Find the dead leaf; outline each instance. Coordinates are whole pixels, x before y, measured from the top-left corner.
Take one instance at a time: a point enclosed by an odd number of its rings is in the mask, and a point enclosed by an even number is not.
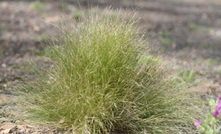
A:
[[[59,16],[53,16],[51,17],[47,17],[45,20],[46,23],[50,23],[57,22],[61,19],[60,18]]]

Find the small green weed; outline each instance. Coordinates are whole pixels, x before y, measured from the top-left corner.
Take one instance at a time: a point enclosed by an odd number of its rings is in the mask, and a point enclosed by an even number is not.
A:
[[[216,73],[221,74],[221,66],[217,67],[214,71]]]
[[[186,82],[190,82],[194,80],[196,76],[195,72],[192,70],[188,70],[186,71],[182,71],[180,74],[181,78]]]
[[[199,45],[202,47],[200,48],[207,49],[211,49],[212,47],[212,45],[211,44],[207,44],[203,43]]]
[[[63,11],[68,11],[69,9],[69,5],[66,3],[63,2],[58,5],[58,9],[62,10]]]
[[[171,33],[168,31],[164,31],[161,33],[161,37],[164,38],[170,38],[171,37]]]
[[[162,44],[168,45],[172,45],[173,41],[171,39],[167,38],[162,38],[161,41]]]
[[[122,3],[126,6],[131,6],[132,5],[134,1],[132,0],[123,0]]]
[[[42,34],[36,37],[38,38],[36,40],[42,43],[46,43],[50,41],[50,37],[49,39],[48,35],[44,34]]]
[[[34,1],[36,2],[32,2],[30,6],[32,10],[43,10],[45,7],[44,3],[43,3],[39,1]]]
[[[206,58],[206,63],[209,65],[216,65],[220,63],[215,59],[213,58],[208,58],[207,60]]]
[[[108,134],[113,132],[137,134],[144,133],[160,133],[164,134],[179,133],[193,133],[195,128],[192,125],[194,118],[197,114],[197,110],[191,107],[193,100],[187,95],[178,83],[178,79],[170,75],[165,68],[160,65],[160,61],[156,58],[152,56],[147,56],[145,49],[143,49],[143,39],[139,36],[139,32],[134,26],[134,22],[131,18],[131,21],[125,20],[120,17],[109,17],[105,15],[91,15],[73,28],[70,26],[63,29],[60,36],[59,42],[64,45],[51,47],[49,55],[54,64],[52,68],[43,73],[36,82],[28,85],[25,91],[27,91],[25,105],[29,114],[30,119],[44,123],[50,123],[56,126],[67,130],[71,129],[73,133],[82,134]]]
[[[173,40],[171,38],[171,33],[168,31],[163,31],[161,34],[161,43],[165,45],[172,45],[173,44]]]
[[[72,18],[77,21],[80,21],[83,17],[85,13],[82,11],[76,11],[72,13]]]
[[[189,30],[193,31],[197,30],[199,26],[197,24],[193,23],[188,23],[188,26]]]

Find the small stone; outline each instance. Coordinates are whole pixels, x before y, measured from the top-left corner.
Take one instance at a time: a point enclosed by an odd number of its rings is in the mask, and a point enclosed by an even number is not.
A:
[[[8,134],[9,133],[11,129],[7,129],[0,131],[0,134]]]
[[[16,129],[16,124],[9,122],[5,122],[7,123],[3,123],[0,128],[0,134],[7,134]]]
[[[0,65],[4,68],[6,68],[8,66],[4,63],[3,63]]]

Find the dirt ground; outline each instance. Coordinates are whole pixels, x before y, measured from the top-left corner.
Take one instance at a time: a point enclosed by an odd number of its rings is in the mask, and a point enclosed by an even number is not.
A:
[[[41,58],[43,51],[47,46],[48,35],[51,36],[55,35],[58,30],[57,26],[60,22],[72,19],[73,23],[78,23],[83,11],[91,9],[101,12],[107,7],[114,9],[120,9],[124,12],[128,13],[133,12],[137,12],[137,18],[140,18],[138,26],[149,40],[149,47],[151,53],[158,56],[182,75],[187,80],[194,82],[194,84],[191,88],[204,98],[208,99],[212,97],[221,95],[221,1],[219,0],[139,0],[66,0],[60,1],[46,0],[39,2],[31,0],[0,0],[0,134],[12,132],[13,133],[23,133],[27,134],[34,133],[63,133],[49,128],[31,126],[26,120],[18,120],[17,118],[19,109],[15,102],[17,95],[16,89],[19,84],[34,78],[34,72],[29,69],[28,65],[31,61],[38,62]],[[47,64],[47,58],[42,61]],[[192,78],[194,74],[194,80]]]

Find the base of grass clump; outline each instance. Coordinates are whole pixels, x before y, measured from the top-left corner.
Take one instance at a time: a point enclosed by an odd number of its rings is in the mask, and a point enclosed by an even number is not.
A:
[[[106,134],[114,132],[135,134],[136,133],[181,133],[194,131],[192,126],[194,109],[191,110],[189,97],[183,93],[176,78],[171,78],[171,75],[160,65],[160,61],[154,57],[144,55],[143,42],[134,26],[134,20],[129,20],[125,21],[119,17],[110,17],[103,15],[100,17],[92,15],[88,18],[83,18],[82,23],[72,28],[64,28],[58,41],[63,43],[62,46],[51,48],[49,56],[54,63],[53,67],[46,74],[33,84],[29,86],[30,89],[26,98],[30,103],[27,104],[29,107],[30,118],[43,123],[50,123],[64,129],[71,129],[73,133],[80,134]]]

